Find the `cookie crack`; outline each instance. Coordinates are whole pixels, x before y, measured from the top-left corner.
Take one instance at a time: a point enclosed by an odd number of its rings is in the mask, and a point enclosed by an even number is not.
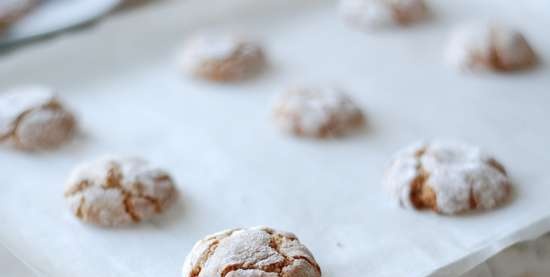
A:
[[[192,269],[190,274],[189,277],[195,277],[199,276],[200,272],[201,272],[204,265],[214,253],[221,241],[231,236],[234,232],[238,231],[238,229],[236,229],[228,232],[224,237],[219,238],[215,238],[209,239],[213,241],[212,242],[209,246],[205,253],[203,253],[196,264]]]
[[[130,191],[126,191],[134,197],[142,198],[148,202],[154,207],[154,212],[158,213],[162,212],[163,208],[167,202],[171,201],[171,197],[164,202],[160,201],[157,197],[146,194],[143,190],[144,184],[137,180],[133,186],[136,189],[137,193],[134,193]],[[160,182],[172,182],[172,179],[166,174],[162,174],[162,175],[155,177],[154,180],[155,183]],[[175,188],[171,188],[170,196],[174,189]],[[124,190],[126,188],[121,188]]]
[[[497,35],[497,31],[493,27],[490,31],[489,38],[489,58],[488,56],[489,61],[488,61],[490,66],[497,70],[504,71],[508,70],[507,66],[506,65],[503,61],[500,51],[497,45],[497,41],[496,37]]]
[[[79,203],[79,205],[75,212],[75,215],[79,218],[84,218],[84,214],[82,210],[85,203],[85,198],[83,197],[81,197]]]
[[[290,237],[285,236],[281,234],[275,234],[272,232],[268,232],[271,236],[270,247],[276,252],[284,258],[281,268],[277,271],[280,275],[285,268],[290,265],[296,260],[303,260],[312,266],[320,273],[321,271],[320,267],[308,257],[299,255],[297,256],[289,256],[281,251],[281,245],[284,240],[288,240],[293,241],[297,240],[296,238]]]
[[[310,257],[304,256],[293,256],[293,259],[296,260],[303,260],[305,261],[312,266],[315,270],[321,274],[321,269],[319,265],[313,261],[312,261]]]
[[[490,166],[492,167],[504,175],[507,176],[507,173],[503,165],[499,163],[496,159],[492,158],[490,158],[486,163]]]
[[[469,205],[471,209],[476,209],[478,205],[478,202],[475,196],[474,189],[475,188],[471,187],[469,193]]]
[[[114,189],[119,191],[123,195],[122,203],[125,213],[130,217],[132,221],[136,223],[141,220],[140,216],[136,212],[132,200],[135,196],[130,191],[124,188],[122,184],[124,176],[120,169],[120,167],[118,164],[113,162],[111,166],[107,172],[107,176],[103,185],[104,188],[109,189]]]
[[[71,187],[66,191],[64,195],[67,197],[72,196],[73,196],[84,191],[88,188],[91,187],[91,182],[87,181],[89,180],[84,180],[80,182],[79,182],[77,186]]]
[[[123,196],[123,201],[122,201],[124,208],[125,211],[130,217],[134,222],[138,222],[141,220],[140,216],[136,213],[132,202],[132,195],[122,190]]]
[[[277,272],[279,276],[283,269],[289,265],[293,262],[293,258],[288,256],[284,253],[283,253],[280,248],[282,243],[282,241],[286,238],[280,234],[270,234],[271,236],[271,240],[269,245],[275,252],[283,257],[283,261],[280,264],[279,268],[277,268]]]
[[[430,174],[424,167],[422,162],[422,158],[425,154],[427,150],[427,146],[423,146],[422,148],[417,151],[414,155],[417,161],[416,169],[417,173],[416,177],[411,181],[410,188],[410,198],[411,202],[415,208],[420,209],[429,208],[433,210],[437,210],[437,206],[436,197],[435,193],[431,187],[427,184]]]
[[[271,264],[271,265],[262,267],[258,267],[256,264],[247,264],[243,263],[233,264],[226,266],[222,272],[220,274],[221,277],[224,277],[230,273],[239,270],[260,270],[267,273],[277,273],[278,276],[281,276],[282,271],[286,265],[282,265],[286,263],[287,262],[283,260],[283,262]]]

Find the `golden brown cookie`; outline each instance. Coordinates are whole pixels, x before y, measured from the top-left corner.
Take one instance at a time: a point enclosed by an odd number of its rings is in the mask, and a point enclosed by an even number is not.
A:
[[[253,227],[255,228],[226,230],[209,236],[197,242],[185,260],[183,267],[183,277],[321,277],[321,271],[312,254],[298,239],[294,234],[275,230],[267,227]]]
[[[435,140],[437,141],[415,143],[401,151],[395,156],[386,172],[384,181],[385,185],[393,194],[402,206],[409,208],[422,209],[430,209],[443,214],[454,214],[477,209],[490,209],[499,205],[509,197],[511,186],[505,169],[496,159],[477,148],[463,143]]]
[[[338,89],[327,87],[316,88],[312,87],[299,87],[290,89],[279,97],[274,105],[273,114],[276,124],[284,131],[300,136],[321,138],[342,135],[354,129],[361,127],[365,121],[363,113],[350,96]]]
[[[426,5],[423,0],[340,0],[340,14],[345,21],[353,27],[363,31],[368,31],[383,27],[399,25],[406,25],[423,19],[428,13]]]
[[[537,58],[535,53],[527,41],[523,34],[518,31],[502,25],[491,23],[470,23],[457,28],[453,33],[445,54],[448,62],[453,66],[462,70],[486,69],[496,71],[512,71],[531,67],[537,63]]]
[[[74,135],[76,128],[76,120],[73,114],[67,110],[55,95],[51,89],[37,86],[28,86],[13,89],[4,93],[0,94],[0,141],[4,141],[10,143],[19,149],[28,150],[37,150],[55,148],[67,142]]]
[[[226,34],[224,35],[203,34],[191,38],[186,41],[180,60],[182,68],[189,74],[196,77],[213,81],[230,81],[241,80],[259,72],[266,63],[264,52],[261,46],[255,42],[239,36]]]
[[[127,158],[105,157],[95,161],[79,165],[72,173],[68,180],[65,195],[71,210],[79,219],[96,225],[113,227],[135,223],[152,218],[153,216],[162,212],[169,206],[176,195],[175,185],[169,174],[162,170],[151,166],[143,160],[136,158]]]

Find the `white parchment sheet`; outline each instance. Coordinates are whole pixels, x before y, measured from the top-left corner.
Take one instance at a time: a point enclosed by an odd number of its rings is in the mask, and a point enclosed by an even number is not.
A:
[[[425,277],[441,267],[459,261],[438,276],[455,276],[511,243],[549,230],[548,224],[532,225],[550,215],[549,125],[550,69],[546,63],[531,71],[515,74],[460,74],[444,65],[441,54],[451,26],[464,20],[494,16],[522,28],[544,61],[550,56],[549,10],[545,1],[458,1],[430,1],[434,15],[430,21],[408,28],[370,34],[349,30],[338,17],[333,2],[303,1],[211,1],[166,2],[114,18],[90,30],[31,47],[0,57],[0,89],[23,83],[42,83],[57,87],[61,96],[79,115],[82,131],[75,143],[58,151],[37,154],[21,153],[2,146],[0,152],[0,241],[42,277],[179,276],[182,261],[195,241],[212,232],[239,226],[267,225],[295,232],[316,256],[325,276]],[[480,145],[496,155],[507,167],[515,184],[514,199],[502,208],[490,212],[450,217],[399,209],[379,184],[387,161],[396,150],[416,139],[434,137],[456,138]],[[170,171],[178,182],[180,194],[178,204],[154,221],[121,229],[102,229],[83,224],[68,212],[63,198],[64,180],[75,164],[107,153],[137,154]],[[270,104],[274,96],[290,84],[334,84],[348,89],[365,110],[369,121],[365,131],[346,138],[323,141],[292,138],[279,132],[270,121]],[[218,85],[188,79],[179,71],[174,58],[184,36],[199,29],[237,30],[254,35],[266,44],[271,62],[270,69],[257,79],[237,84]]]

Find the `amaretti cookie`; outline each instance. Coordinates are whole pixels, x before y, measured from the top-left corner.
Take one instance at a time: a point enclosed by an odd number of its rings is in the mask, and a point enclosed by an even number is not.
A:
[[[4,31],[11,25],[21,18],[37,4],[39,0],[0,0],[0,32]]]
[[[47,149],[57,147],[65,143],[74,135],[76,128],[76,120],[72,112],[68,111],[56,96],[52,89],[39,86],[27,86],[25,87],[19,87],[0,94],[0,141],[5,141],[20,149],[27,150],[34,150]]]
[[[263,48],[256,42],[242,36],[231,34],[201,34],[190,38],[185,43],[180,59],[180,63],[184,71],[193,76],[196,77],[213,81],[235,81],[249,77],[259,72],[265,64],[266,60]]]
[[[394,158],[386,172],[384,182],[386,187],[390,190],[401,205],[408,208],[423,209],[430,209],[443,214],[455,214],[471,210],[493,208],[505,201],[509,196],[511,189],[510,181],[504,168],[496,159],[482,151],[477,147],[457,142],[436,140],[429,142],[418,142],[400,151]]]
[[[450,65],[462,70],[484,69],[496,71],[510,71],[522,69],[530,67],[536,64],[537,58],[535,53],[522,33],[509,27],[500,24],[483,22],[484,23],[470,23],[456,28],[451,35],[445,54],[445,58]]]
[[[428,13],[427,7],[423,0],[340,0],[339,8],[341,17],[350,25],[362,31],[368,31],[382,27],[405,25],[418,21],[426,17]]]
[[[175,185],[170,175],[162,169],[155,168],[145,161],[138,158],[104,157],[97,160],[79,165],[71,174],[68,180],[65,195],[72,213],[80,219],[86,222],[102,226],[113,227],[135,223],[152,218],[153,216],[162,212],[172,203],[176,195]]]
[[[232,229],[210,235],[196,243],[187,257],[183,266],[183,277],[321,277],[321,269],[310,252],[298,239],[294,234],[275,230],[267,227],[255,227],[246,229]]]
[[[333,87],[294,87],[289,89],[276,99],[273,109],[273,116],[276,123],[283,131],[299,136],[321,138],[342,135],[354,129],[361,127],[364,123],[365,118],[361,110],[350,96],[341,90]]]

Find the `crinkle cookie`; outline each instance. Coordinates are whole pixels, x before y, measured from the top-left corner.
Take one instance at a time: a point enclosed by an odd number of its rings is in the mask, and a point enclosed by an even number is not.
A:
[[[183,269],[183,277],[321,277],[321,271],[312,254],[298,239],[294,234],[280,231],[265,227],[253,227],[255,228],[226,230],[206,237],[196,243],[184,262]]]
[[[537,61],[536,55],[524,36],[518,31],[502,25],[487,23],[469,23],[458,28],[453,32],[445,54],[447,62],[451,65],[462,70],[483,69],[487,69],[497,71],[511,71],[526,68],[535,65]]]
[[[148,219],[164,211],[176,196],[175,184],[169,174],[162,170],[153,167],[143,160],[136,158],[127,158],[105,157],[95,161],[83,164],[74,169],[68,180],[65,196],[74,215],[83,221],[102,226],[109,226],[113,227],[135,223]]]
[[[18,20],[22,17],[35,6],[39,2],[36,0],[0,0],[0,32],[6,29],[12,24]]]
[[[399,152],[394,158],[386,172],[384,183],[404,207],[420,209],[430,209],[443,214],[454,214],[470,210],[494,208],[508,198],[511,189],[510,182],[504,167],[491,156],[482,152],[479,148],[457,142],[441,141],[415,143]]]
[[[66,143],[74,135],[76,128],[76,120],[73,114],[64,107],[51,89],[37,86],[15,88],[0,95],[0,141],[5,141],[10,143],[19,149],[28,150],[36,150],[54,148]]]
[[[341,135],[353,129],[358,128],[364,124],[364,117],[362,112],[349,95],[337,89],[328,87],[315,88],[299,87],[297,88],[292,88],[278,98],[274,106],[273,111],[274,118],[278,126],[285,131],[299,136],[324,138],[325,137]]]
[[[341,16],[344,20],[352,26],[364,31],[368,31],[382,27],[398,25],[406,25],[422,19],[428,14],[427,8],[423,0],[341,0],[339,8]]]
[[[181,57],[181,65],[186,72],[193,76],[213,81],[231,81],[243,79],[256,73],[266,64],[264,52],[259,44],[239,36],[227,34],[217,35],[212,34],[208,35],[204,34],[193,37],[186,41]]]

